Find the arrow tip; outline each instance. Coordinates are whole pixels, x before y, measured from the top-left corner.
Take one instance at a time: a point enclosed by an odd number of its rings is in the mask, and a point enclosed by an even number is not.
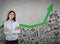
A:
[[[49,11],[53,11],[53,3],[47,8],[48,10]]]

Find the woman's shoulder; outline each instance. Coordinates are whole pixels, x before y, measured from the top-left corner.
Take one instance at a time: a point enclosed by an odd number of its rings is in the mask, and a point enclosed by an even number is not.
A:
[[[19,22],[15,21],[14,24],[19,24]]]

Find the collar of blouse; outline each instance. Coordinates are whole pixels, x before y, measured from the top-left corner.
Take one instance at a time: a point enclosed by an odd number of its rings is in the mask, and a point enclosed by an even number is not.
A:
[[[12,21],[10,20],[7,21],[13,23],[14,21],[13,19]]]

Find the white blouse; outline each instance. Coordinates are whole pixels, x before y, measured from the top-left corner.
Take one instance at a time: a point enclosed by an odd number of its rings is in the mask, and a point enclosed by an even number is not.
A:
[[[5,27],[8,28],[10,30],[12,30],[12,32],[6,32],[4,31],[5,36],[6,35],[5,39],[11,41],[11,40],[15,40],[18,39],[18,33],[20,33],[20,30],[16,30],[16,27],[19,27],[19,24],[16,22],[8,20],[9,21],[4,22],[4,29]]]

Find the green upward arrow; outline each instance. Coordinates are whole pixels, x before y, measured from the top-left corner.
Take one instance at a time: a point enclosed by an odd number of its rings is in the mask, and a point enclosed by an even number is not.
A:
[[[40,26],[44,26],[42,25],[46,24],[46,22],[48,18],[48,17],[53,10],[53,4],[52,4],[46,9],[48,10],[46,15],[43,21],[43,22],[31,25],[20,24],[21,27],[28,28],[32,28]]]
[[[0,30],[5,26],[3,25],[1,25],[0,28]]]
[[[46,15],[44,21],[43,19],[43,24],[45,24],[47,20],[49,15],[51,14],[49,13],[53,11],[53,4],[51,4],[47,9],[48,11]]]
[[[18,24],[21,26],[19,27],[28,28],[32,28],[40,26],[44,26],[42,25],[46,24],[48,18],[50,14],[53,10],[53,4],[52,4],[46,9],[48,10],[46,15],[43,21],[43,22],[31,25],[22,24]],[[1,29],[5,26],[1,25],[0,28]]]

